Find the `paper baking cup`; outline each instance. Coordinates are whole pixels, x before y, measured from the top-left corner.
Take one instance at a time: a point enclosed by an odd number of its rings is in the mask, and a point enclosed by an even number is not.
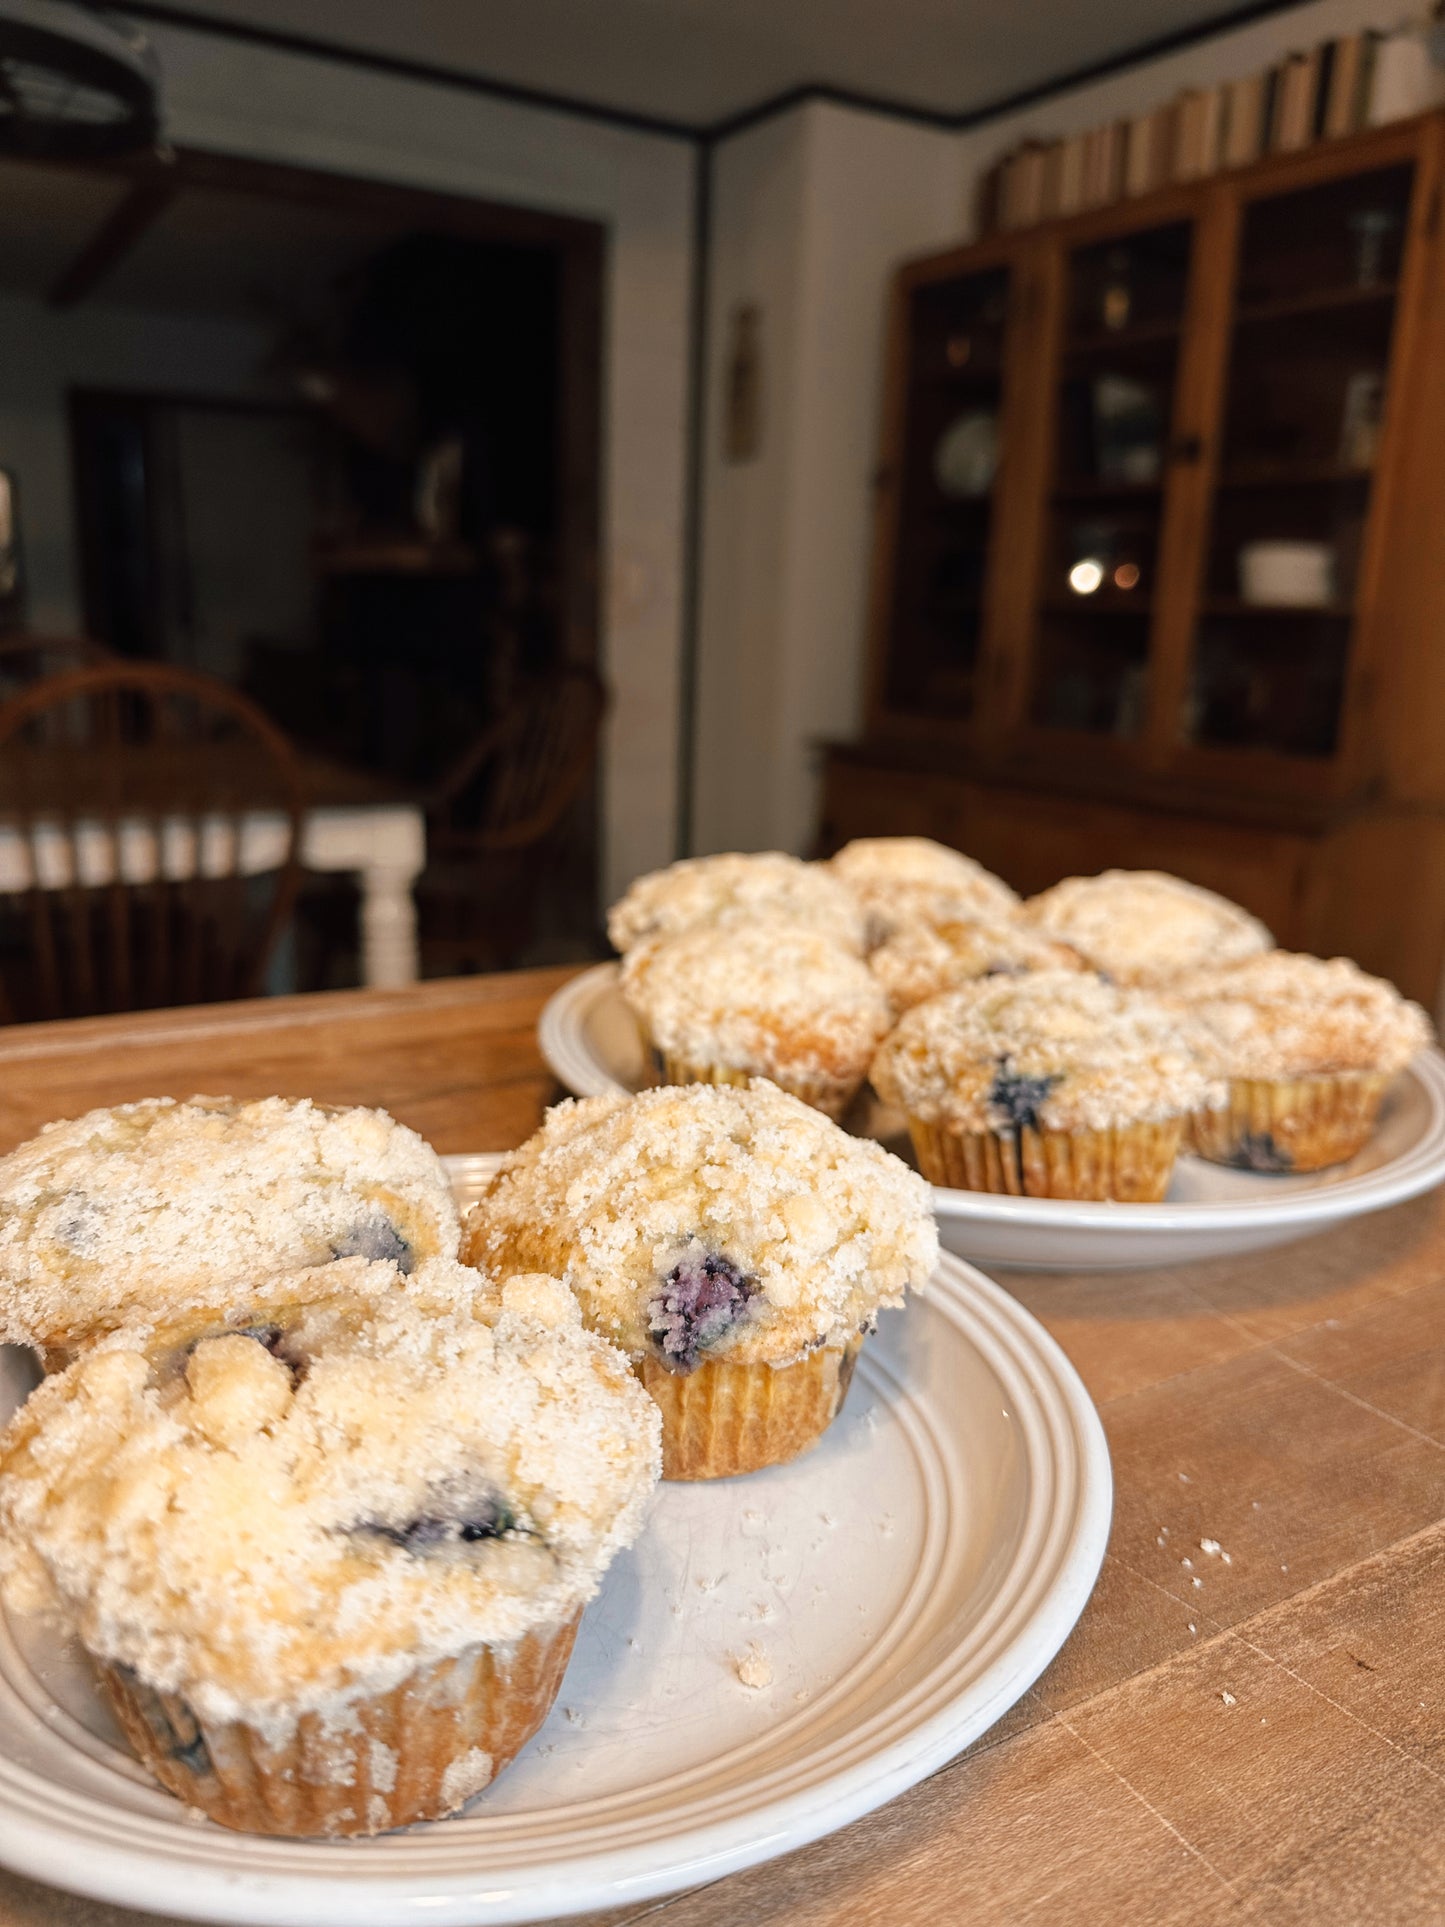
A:
[[[843,1405],[862,1342],[861,1335],[842,1347],[824,1347],[789,1365],[743,1364],[720,1360],[703,1362],[690,1374],[673,1373],[649,1354],[635,1365],[639,1378],[662,1412],[663,1478],[674,1481],[725,1478],[792,1460],[815,1445]]]
[[[573,1646],[580,1612],[561,1625],[538,1629],[505,1646],[481,1645],[415,1672],[389,1693],[347,1705],[339,1725],[311,1712],[301,1716],[291,1735],[275,1743],[244,1722],[213,1723],[199,1719],[183,1697],[154,1691],[127,1668],[103,1664],[100,1676],[121,1725],[138,1757],[170,1792],[217,1823],[240,1832],[304,1837],[367,1835],[450,1814],[492,1781],[539,1728],[555,1700]]]
[[[1308,1172],[1346,1161],[1362,1149],[1372,1133],[1391,1077],[1377,1072],[1349,1071],[1279,1081],[1231,1079],[1226,1106],[1193,1114],[1187,1128],[1187,1147],[1211,1162],[1263,1172]]]
[[[1181,1140],[1183,1118],[1096,1131],[1065,1132],[1024,1128],[1004,1133],[959,1131],[910,1117],[909,1128],[920,1169],[931,1184],[979,1192],[1070,1200],[1111,1200],[1129,1202],[1159,1202],[1165,1195]]]
[[[754,1077],[762,1077],[838,1122],[847,1110],[863,1081],[862,1070],[852,1081],[798,1076],[774,1068],[745,1070],[715,1064],[701,1065],[658,1049],[657,1053],[665,1082],[671,1084],[708,1083],[720,1085],[747,1086]]]

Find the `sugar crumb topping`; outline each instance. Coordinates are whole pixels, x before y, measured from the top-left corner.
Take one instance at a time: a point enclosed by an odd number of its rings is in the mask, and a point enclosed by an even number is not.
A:
[[[1355,1070],[1394,1074],[1433,1041],[1433,1027],[1422,1007],[1405,999],[1388,981],[1369,975],[1345,958],[1326,959],[1273,950],[1225,969],[1195,972],[1171,987],[1171,993],[1200,1025],[1203,1061],[1216,1076],[1268,1080]]]
[[[574,1297],[556,1279],[513,1277],[500,1290],[453,1261],[435,1260],[404,1281],[390,1264],[351,1259],[260,1286],[207,1322],[196,1312],[176,1327],[129,1326],[41,1384],[0,1439],[0,1574],[12,1605],[58,1612],[100,1658],[132,1667],[153,1690],[182,1694],[206,1719],[242,1719],[279,1736],[308,1710],[343,1723],[354,1700],[387,1691],[418,1667],[567,1619],[593,1593],[610,1558],[638,1532],[660,1467],[659,1414],[618,1352],[582,1329]]]
[[[1017,919],[949,918],[933,923],[920,921],[905,923],[869,955],[868,964],[899,1014],[945,991],[982,977],[1018,974],[1044,968],[1075,970],[1088,968],[1074,950],[1046,938]]]
[[[1158,984],[1192,969],[1237,961],[1268,948],[1273,940],[1263,924],[1226,898],[1161,872],[1109,870],[1096,876],[1067,878],[1024,904],[1022,913],[1043,935],[1076,948],[1090,963],[1120,983]]]
[[[455,1258],[459,1231],[456,1205],[440,1159],[419,1135],[377,1109],[335,1109],[274,1097],[255,1102],[199,1097],[185,1101],[149,1099],[53,1124],[0,1161],[0,1342],[67,1346],[173,1301],[179,1289],[210,1295],[249,1277],[319,1264],[339,1252],[394,1259],[406,1270],[434,1256]]]
[[[1007,918],[1018,905],[1017,895],[1009,886],[970,857],[931,840],[917,837],[858,838],[843,847],[831,860],[829,868],[846,884],[869,918],[870,943],[877,943],[907,923],[971,917]]]
[[[813,925],[856,953],[864,948],[864,919],[848,891],[823,865],[811,864],[778,851],[751,854],[733,853],[684,860],[638,878],[608,914],[608,935],[614,946],[622,954],[647,938],[676,935],[694,925],[723,923],[765,916]]]
[[[790,1363],[820,1344],[843,1344],[906,1290],[924,1284],[938,1256],[928,1187],[919,1176],[875,1142],[851,1137],[811,1108],[759,1079],[746,1087],[690,1086],[566,1102],[549,1112],[540,1132],[506,1159],[463,1229],[470,1261],[498,1271],[542,1269],[560,1276],[578,1293],[585,1321],[636,1358],[676,1342],[673,1286],[688,1285],[716,1327],[708,1327],[708,1355],[743,1362]]]
[[[1120,988],[1083,973],[1047,970],[1019,977],[986,978],[918,1005],[906,1014],[876,1057],[870,1076],[881,1097],[912,1116],[970,1132],[1016,1128],[1023,1120],[1063,1132],[1163,1120],[1198,1108],[1219,1094],[1197,1064],[1190,1017],[1140,992]]]
[[[635,947],[625,958],[621,977],[623,993],[658,1048],[698,1065],[720,1065],[789,1082],[800,1078],[851,1096],[892,1019],[887,996],[862,960],[816,927],[755,919],[720,929],[704,926]]]

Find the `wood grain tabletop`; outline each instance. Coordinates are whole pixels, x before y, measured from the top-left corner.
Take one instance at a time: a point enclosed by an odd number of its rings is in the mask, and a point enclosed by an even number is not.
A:
[[[1445,1197],[1439,1193],[1284,1249],[1165,1271],[1093,1275],[1002,1274],[1073,1358],[1102,1413],[1115,1466],[1117,1514],[1100,1583],[1075,1632],[1034,1689],[968,1752],[883,1810],[792,1856],[670,1900],[588,1918],[586,1926],[912,1927],[912,1923],[1069,1923],[1069,1927],[1233,1922],[1416,1923],[1445,1919]],[[0,1031],[0,1151],[52,1118],[146,1094],[234,1091],[384,1104],[446,1151],[501,1149],[525,1138],[557,1092],[535,1049],[537,1011],[567,972],[552,971]],[[0,1927],[122,1927],[143,1917],[0,1874]]]

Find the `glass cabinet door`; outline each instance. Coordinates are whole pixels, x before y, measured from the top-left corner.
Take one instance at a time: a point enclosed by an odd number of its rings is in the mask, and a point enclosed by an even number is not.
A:
[[[1414,168],[1404,163],[1251,203],[1243,213],[1233,325],[1204,573],[1182,721],[1186,743],[1327,758],[1338,749],[1354,617],[1357,573],[1382,419]]]
[[[983,616],[983,595],[998,457],[1004,344],[1009,298],[1009,270],[1000,268],[914,288],[907,317],[909,390],[899,482],[885,703],[889,709],[937,718],[965,719],[973,713]]]
[[[1147,696],[1150,633],[1193,228],[1184,220],[1073,250],[1066,263],[1059,381],[1054,399],[1052,484],[1046,514],[1043,567],[1035,624],[1029,715],[1034,725],[1132,738],[1142,730]]]

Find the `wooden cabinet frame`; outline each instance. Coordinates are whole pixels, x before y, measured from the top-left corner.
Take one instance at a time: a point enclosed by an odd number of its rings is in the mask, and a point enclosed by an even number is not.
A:
[[[907,264],[893,288],[875,508],[865,716],[870,740],[949,742],[1000,775],[1136,773],[1143,779],[1171,774],[1191,785],[1343,799],[1385,781],[1390,759],[1381,745],[1376,696],[1398,643],[1391,634],[1398,591],[1382,597],[1407,443],[1431,431],[1445,435],[1445,370],[1428,367],[1429,306],[1443,296],[1438,229],[1444,135],[1437,115],[1257,162],[1250,167]],[[1250,202],[1397,163],[1413,162],[1416,172],[1398,296],[1387,405],[1358,574],[1341,742],[1330,758],[1188,745],[1178,729],[1196,630],[1221,444],[1241,220]],[[1077,248],[1182,220],[1193,224],[1193,243],[1175,383],[1171,443],[1199,446],[1198,459],[1166,464],[1144,726],[1128,741],[1043,726],[1028,719],[1039,583],[1054,459],[1054,401],[1061,355],[1066,264]],[[977,701],[964,722],[910,713],[888,702],[890,635],[909,401],[909,312],[916,290],[1000,266],[1013,275],[1000,425],[1001,457],[986,566]],[[1418,405],[1425,388],[1433,391],[1423,416]]]

